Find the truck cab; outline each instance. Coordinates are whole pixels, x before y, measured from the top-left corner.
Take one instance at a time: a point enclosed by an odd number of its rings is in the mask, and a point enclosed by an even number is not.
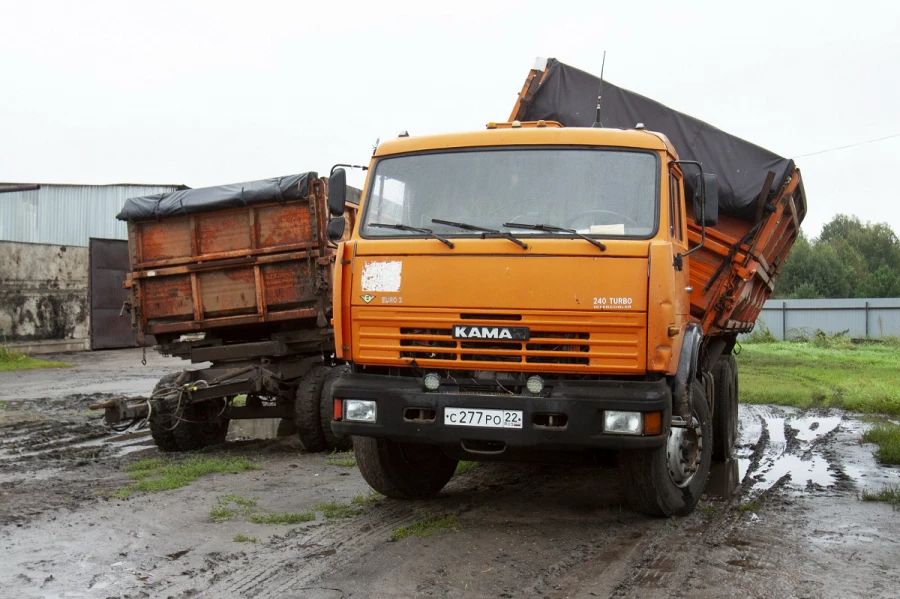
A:
[[[695,384],[697,324],[692,325],[684,175],[676,152],[664,135],[644,130],[563,127],[550,121],[492,124],[480,132],[398,139],[381,144],[372,158],[356,227],[337,250],[333,320],[338,358],[347,361],[351,369],[333,384],[335,434],[353,437],[361,473],[376,490],[391,497],[425,497],[436,494],[452,476],[458,460],[563,460],[599,464],[616,455],[632,481],[625,493],[639,510],[660,515],[688,513],[697,502],[710,464],[711,412],[702,386]],[[337,203],[343,173],[334,173],[331,192]],[[706,204],[715,212],[715,198],[697,197],[701,213]],[[342,225],[337,222],[330,233],[337,239]]]

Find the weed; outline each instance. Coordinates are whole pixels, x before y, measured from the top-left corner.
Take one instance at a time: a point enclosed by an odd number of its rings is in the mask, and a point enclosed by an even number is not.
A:
[[[156,492],[170,490],[185,486],[208,474],[221,473],[233,474],[249,470],[256,470],[260,467],[245,457],[212,458],[208,457],[192,457],[180,462],[170,462],[161,458],[146,458],[127,465],[123,469],[134,482],[126,488],[113,492],[112,496],[122,498],[130,497],[135,491]]]
[[[841,338],[832,336],[832,340],[823,340],[818,343],[744,343],[741,352],[737,357],[740,379],[740,401],[747,403],[767,403],[805,408],[816,407],[832,407],[868,413],[900,414],[900,379],[896,375],[900,367],[900,349],[890,344],[843,345]]]
[[[711,504],[705,506],[700,509],[701,512],[707,515],[712,515],[716,513],[718,511],[716,506]]]
[[[477,467],[481,466],[481,462],[469,461],[459,461],[455,471],[454,476],[458,476],[463,474]]]
[[[350,504],[359,505],[371,505],[376,504],[383,500],[384,496],[374,491],[370,490],[369,495],[358,494],[353,497]]]
[[[362,511],[351,507],[350,505],[340,503],[336,501],[333,501],[329,503],[323,503],[316,506],[315,510],[323,512],[323,516],[327,519],[331,519],[348,518],[356,516],[362,513]]]
[[[900,464],[900,426],[892,423],[883,423],[876,425],[864,433],[862,437],[862,442],[869,443],[875,443],[880,447],[874,452],[879,461],[886,464]]]
[[[760,344],[769,343],[777,343],[778,341],[765,324],[761,321],[756,324],[754,329],[746,338],[744,342],[753,344],[754,343]]]
[[[407,526],[402,526],[394,529],[392,533],[393,539],[398,541],[409,536],[428,537],[437,532],[456,531],[460,528],[460,522],[457,516],[449,514],[431,516],[415,521]]]
[[[64,368],[71,367],[70,363],[54,361],[49,361],[30,357],[24,354],[11,350],[5,346],[0,346],[0,372],[5,371],[23,370],[53,368]]]
[[[250,521],[259,524],[295,524],[307,522],[315,520],[315,514],[311,512],[305,512],[303,513],[267,514],[254,514],[250,516]]]
[[[339,452],[335,450],[327,461],[328,466],[329,465],[344,467],[352,467],[356,466],[356,460],[352,451]]]
[[[761,507],[761,503],[758,501],[752,501],[744,503],[737,506],[737,510],[740,512],[754,512],[758,511]]]
[[[891,505],[895,511],[896,510],[900,509],[900,485],[889,485],[876,492],[871,492],[867,490],[863,490],[861,494],[861,499],[865,501],[876,501],[885,502]]]
[[[239,543],[244,542],[257,543],[257,537],[249,537],[239,533],[234,536],[233,541]]]
[[[247,394],[242,394],[234,397],[232,401],[232,407],[242,407],[246,406]]]
[[[210,510],[209,517],[212,522],[220,522],[232,520],[237,514],[237,510],[232,509],[222,505],[216,505]]]

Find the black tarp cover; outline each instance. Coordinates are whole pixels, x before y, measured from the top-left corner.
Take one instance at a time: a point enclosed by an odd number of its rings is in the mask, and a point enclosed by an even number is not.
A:
[[[144,221],[203,212],[207,212],[275,201],[286,202],[307,199],[309,190],[309,182],[317,177],[317,173],[309,172],[301,174],[272,178],[264,180],[185,190],[128,199],[116,219],[126,221]]]
[[[755,219],[755,202],[762,189],[769,171],[776,173],[775,186],[780,185],[794,168],[793,161],[725,132],[695,118],[676,111],[658,102],[614,85],[605,80],[602,84],[601,122],[604,127],[632,129],[640,122],[649,130],[664,133],[678,152],[680,159],[700,161],[705,172],[716,174],[719,181],[719,205],[721,213],[751,221]],[[591,127],[595,121],[598,92],[601,84],[599,78],[551,58],[544,78],[520,119],[524,121],[552,120],[571,127]],[[697,168],[684,167],[687,183],[692,180]]]

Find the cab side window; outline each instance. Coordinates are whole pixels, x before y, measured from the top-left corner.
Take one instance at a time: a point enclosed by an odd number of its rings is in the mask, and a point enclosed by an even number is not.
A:
[[[683,241],[682,215],[683,205],[681,194],[681,184],[680,179],[673,173],[670,177],[670,188],[669,192],[670,204],[669,211],[670,219],[670,236],[679,241]]]

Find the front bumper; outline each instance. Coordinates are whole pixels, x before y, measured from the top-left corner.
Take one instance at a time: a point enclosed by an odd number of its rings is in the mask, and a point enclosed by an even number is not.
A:
[[[559,451],[578,450],[588,448],[658,448],[666,443],[671,415],[671,391],[665,381],[548,381],[543,396],[519,395],[489,395],[460,392],[431,392],[424,390],[420,379],[361,374],[345,374],[333,384],[333,397],[337,399],[356,399],[375,400],[377,404],[377,419],[375,423],[332,421],[332,431],[339,436],[352,435],[385,438],[397,441],[456,446],[466,442],[497,442],[508,448]],[[519,410],[523,411],[523,425],[521,429],[475,427],[444,425],[444,407]],[[603,432],[603,410],[618,410],[663,413],[663,434],[647,436],[612,434]],[[534,417],[550,413],[567,415],[567,424],[563,427],[540,426],[534,422]],[[434,421],[428,422],[407,420],[403,416],[407,408],[434,409]]]

